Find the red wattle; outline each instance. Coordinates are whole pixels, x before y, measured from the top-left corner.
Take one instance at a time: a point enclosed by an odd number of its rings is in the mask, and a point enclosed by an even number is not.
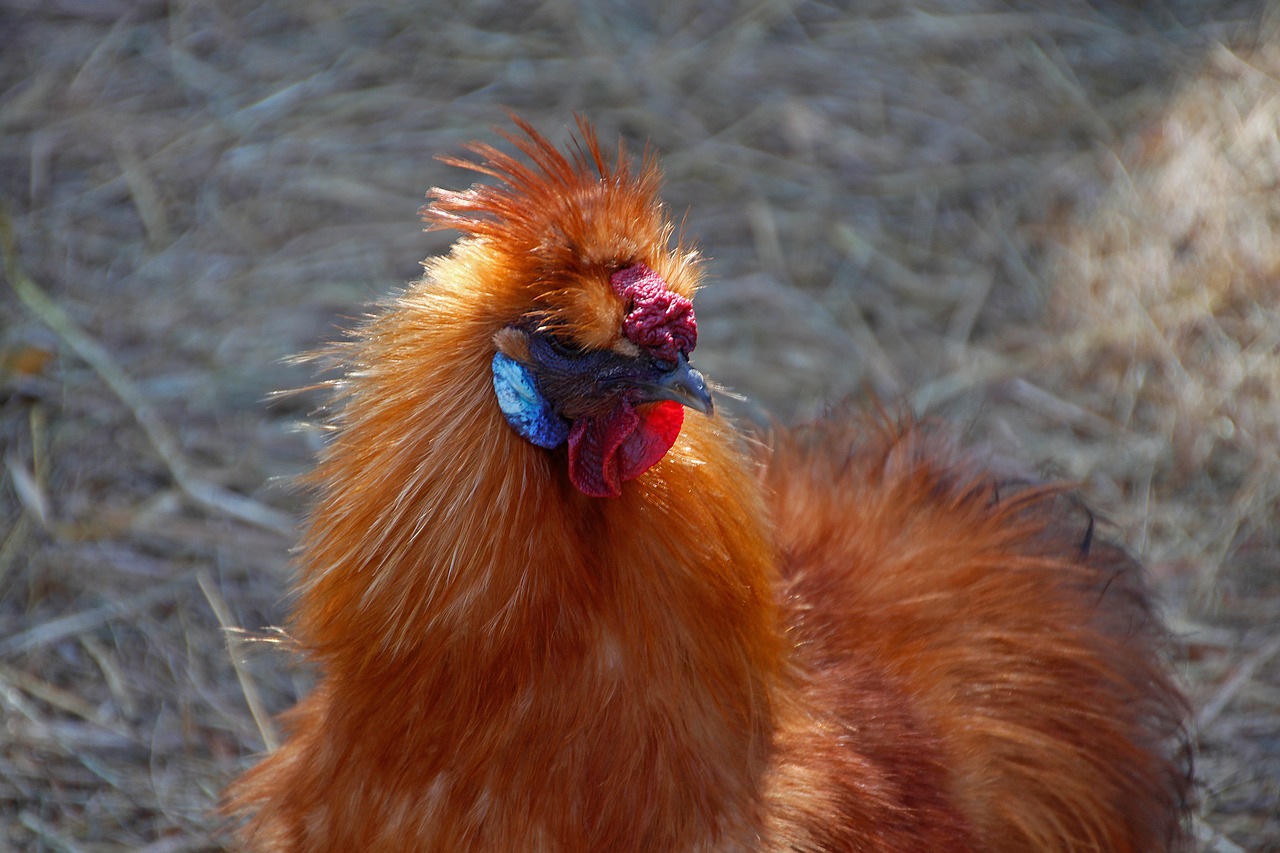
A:
[[[684,415],[683,407],[678,403],[663,401],[649,406],[643,415],[635,410],[630,403],[623,401],[609,415],[593,418],[584,417],[574,421],[568,440],[569,476],[575,487],[590,497],[617,497],[621,495],[621,483],[639,476],[659,461],[674,443],[680,432]]]
[[[629,480],[639,476],[659,461],[673,445],[680,432],[684,417],[684,407],[676,402],[662,401],[652,405],[642,418],[639,426],[629,435],[620,448],[619,461],[622,480]]]

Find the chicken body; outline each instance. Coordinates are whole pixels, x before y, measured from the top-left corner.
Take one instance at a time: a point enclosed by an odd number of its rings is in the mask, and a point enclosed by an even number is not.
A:
[[[623,152],[610,168],[585,123],[576,156],[562,155],[523,123],[522,160],[476,144],[481,163],[458,162],[502,181],[459,193],[435,190],[428,218],[465,236],[374,317],[345,351],[335,434],[311,479],[318,496],[300,545],[300,576],[292,634],[319,672],[318,687],[288,715],[289,739],[231,787],[229,809],[249,816],[243,840],[254,851],[1155,851],[1178,848],[1188,783],[1179,755],[1184,703],[1156,660],[1160,634],[1136,568],[1120,551],[1091,541],[1090,520],[1050,488],[1002,483],[951,444],[944,432],[872,418],[841,418],[756,443],[710,412],[711,398],[686,360],[697,340],[690,300],[699,280],[696,255],[672,241],[651,158],[634,174]]]

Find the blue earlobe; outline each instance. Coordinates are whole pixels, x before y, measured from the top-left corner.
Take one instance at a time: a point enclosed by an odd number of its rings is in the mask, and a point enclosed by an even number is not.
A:
[[[523,437],[537,446],[550,449],[558,446],[566,440],[570,430],[569,422],[556,413],[539,391],[532,373],[524,365],[500,353],[495,353],[492,363],[493,383],[499,406],[509,424]]]

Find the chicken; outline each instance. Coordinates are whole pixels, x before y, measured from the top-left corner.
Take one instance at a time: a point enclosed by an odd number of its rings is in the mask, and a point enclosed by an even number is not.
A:
[[[873,414],[844,415],[761,439],[745,435],[714,411],[710,386],[688,360],[698,341],[693,299],[702,268],[658,201],[659,167],[648,153],[637,168],[621,146],[610,164],[589,124],[564,154],[518,118],[521,133],[504,134],[518,156],[475,142],[456,164],[497,180],[462,191],[432,190],[427,221],[463,233],[447,255],[427,262],[424,278],[391,297],[342,350],[332,437],[310,479],[316,499],[299,545],[299,579],[290,634],[318,673],[318,685],[287,715],[288,740],[231,786],[228,803],[250,851],[1161,851],[1181,847],[1189,788],[1184,701],[1157,658],[1163,638],[1137,567],[1122,551],[1094,539],[1092,521],[1065,489],[993,475],[943,429]]]

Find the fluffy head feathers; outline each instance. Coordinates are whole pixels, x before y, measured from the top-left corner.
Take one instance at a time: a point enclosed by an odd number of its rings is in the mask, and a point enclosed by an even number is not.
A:
[[[609,279],[621,270],[643,264],[653,271],[672,295],[689,300],[697,286],[696,253],[679,244],[670,246],[675,231],[658,197],[661,175],[656,159],[646,151],[636,171],[621,142],[613,166],[607,163],[594,129],[580,118],[573,155],[566,155],[525,121],[512,117],[525,136],[500,132],[523,155],[523,159],[476,141],[465,147],[480,159],[441,158],[443,162],[498,179],[498,184],[477,184],[464,191],[433,189],[421,214],[431,229],[456,229],[468,237],[462,242],[482,251],[491,270],[507,273],[507,280],[524,290],[527,316],[543,328],[553,328],[583,347],[606,348],[617,344],[629,306]]]

